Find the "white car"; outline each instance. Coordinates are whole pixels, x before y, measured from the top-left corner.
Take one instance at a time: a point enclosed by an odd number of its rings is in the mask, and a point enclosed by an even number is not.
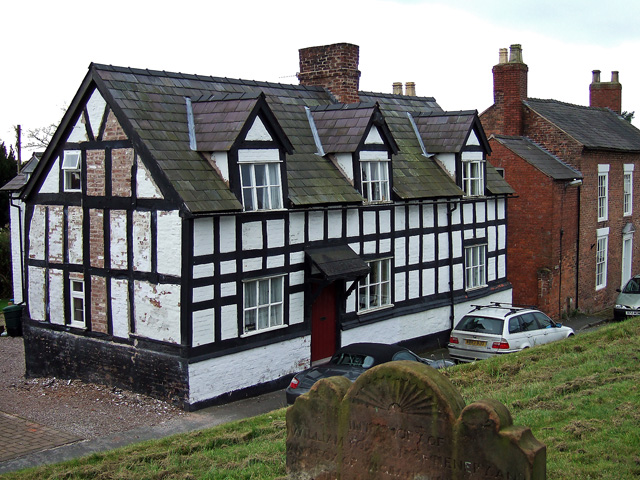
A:
[[[468,362],[489,358],[493,356],[519,351],[524,349],[566,338],[574,335],[573,329],[555,322],[542,312],[536,309],[519,307],[510,304],[500,303],[492,303],[488,305],[479,305],[463,317],[452,331],[448,345],[449,354],[452,359],[458,362]]]

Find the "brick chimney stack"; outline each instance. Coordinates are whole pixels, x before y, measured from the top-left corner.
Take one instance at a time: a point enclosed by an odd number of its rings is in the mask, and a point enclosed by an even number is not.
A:
[[[356,103],[360,101],[358,96],[360,72],[358,68],[359,60],[359,46],[346,43],[339,43],[330,45],[305,48],[299,50],[300,64],[300,72],[298,78],[301,85],[312,86],[320,86],[326,88],[342,103]]]
[[[600,82],[600,70],[593,70],[592,82],[589,87],[590,93],[590,107],[600,107],[609,108],[619,114],[622,112],[621,105],[621,97],[622,87],[619,81],[619,72],[613,70],[612,75],[611,82]]]
[[[527,85],[528,67],[523,61],[521,45],[515,44],[510,47],[509,57],[507,59],[507,49],[503,48],[499,50],[499,63],[493,67],[494,91],[494,103],[497,123],[492,133],[517,136],[523,135],[524,125],[523,121],[524,115],[524,108],[522,103],[527,97]]]

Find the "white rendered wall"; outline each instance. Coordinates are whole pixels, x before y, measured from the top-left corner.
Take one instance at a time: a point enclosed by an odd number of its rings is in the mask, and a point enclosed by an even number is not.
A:
[[[134,281],[134,296],[135,330],[137,334],[151,339],[173,343],[180,343],[180,285],[168,284],[154,284],[144,281]]]
[[[29,258],[36,260],[44,260],[45,250],[45,241],[46,237],[45,232],[45,223],[46,207],[41,205],[36,205],[33,210],[32,219],[31,217],[29,232]]]
[[[21,228],[24,224],[24,204],[15,198],[10,201],[14,204],[10,208],[10,231],[11,253],[13,288],[13,299],[15,304],[23,303],[23,291],[22,287],[23,277],[23,257],[24,241],[21,234],[22,232]]]
[[[40,193],[59,193],[59,156],[53,163],[40,189]]]
[[[29,266],[28,271],[28,280],[29,282],[28,295],[29,315],[32,320],[45,321],[45,269],[37,267]]]
[[[64,325],[65,321],[64,316],[64,300],[63,296],[64,288],[64,281],[63,272],[60,270],[50,269],[49,274],[49,314],[51,323],[55,324]]]
[[[130,307],[128,287],[128,280],[112,278],[111,281],[111,301],[112,323],[113,334],[115,337],[128,338],[129,334],[130,311]]]
[[[309,366],[310,336],[298,338],[220,357],[207,360],[189,365],[189,402],[193,404],[199,402],[241,389],[276,380],[284,376],[304,369]]]
[[[182,220],[179,215],[179,211],[158,211],[157,216],[157,271],[161,274],[180,276],[182,264]]]
[[[138,155],[137,160],[136,185],[138,199],[139,198],[162,199],[163,197],[161,192],[153,180],[145,165],[143,163]]]

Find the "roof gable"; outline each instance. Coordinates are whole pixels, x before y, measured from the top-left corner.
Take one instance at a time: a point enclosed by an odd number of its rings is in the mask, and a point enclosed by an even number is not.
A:
[[[461,111],[459,112],[433,112],[417,114],[414,119],[426,149],[430,153],[456,153],[462,151],[465,146],[472,144],[482,147],[487,152],[491,151],[478,117],[477,111]]]
[[[528,99],[523,103],[532,110],[553,124],[588,149],[597,149],[636,152],[640,151],[640,130],[611,110],[604,108],[588,107],[575,105],[552,100]]]
[[[397,145],[391,133],[377,104],[366,103],[358,104],[340,104],[312,107],[311,112],[324,153],[352,153],[359,149],[366,142],[385,144],[394,154],[398,150]]]
[[[581,173],[536,143],[529,139],[524,137],[514,137],[499,135],[493,137],[501,144],[546,175],[555,180],[569,180],[580,179],[583,177]]]

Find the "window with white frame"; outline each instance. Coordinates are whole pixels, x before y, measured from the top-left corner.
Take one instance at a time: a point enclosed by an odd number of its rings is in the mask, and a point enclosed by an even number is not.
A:
[[[244,334],[265,330],[283,325],[283,288],[284,276],[273,277],[247,281],[244,284],[244,307],[243,312]]]
[[[84,282],[80,280],[72,280],[70,282],[71,317],[70,322],[72,326],[85,327],[85,305]]]
[[[469,290],[486,286],[486,253],[487,245],[484,244],[465,247],[465,273],[466,289]]]
[[[368,276],[362,281],[359,284],[358,292],[359,296],[359,302],[358,309],[361,313],[366,311],[380,308],[391,305],[391,259],[382,259],[368,262],[371,270]]]
[[[624,164],[623,191],[623,215],[628,216],[632,214],[633,185],[633,176],[634,164]]]
[[[462,163],[463,173],[463,190],[467,196],[480,196],[484,195],[485,186],[484,173],[484,160],[467,160],[463,159]]]
[[[362,195],[368,203],[385,202],[390,200],[389,168],[390,164],[387,152],[369,151],[362,151],[360,154],[361,178],[361,183]]]
[[[277,149],[238,150],[238,160],[240,171],[242,198],[245,211],[280,209],[283,205],[280,161],[280,155]]]
[[[81,151],[65,151],[63,156],[62,169],[64,173],[63,187],[65,192],[76,192],[81,191],[81,171],[80,167],[81,163]]]
[[[596,275],[596,290],[598,290],[606,287],[607,281],[607,269],[608,247],[608,240],[609,228],[597,229],[596,256],[596,269],[595,267]]]
[[[608,218],[608,177],[609,165],[598,165],[598,192],[597,211],[598,221],[606,221]]]

